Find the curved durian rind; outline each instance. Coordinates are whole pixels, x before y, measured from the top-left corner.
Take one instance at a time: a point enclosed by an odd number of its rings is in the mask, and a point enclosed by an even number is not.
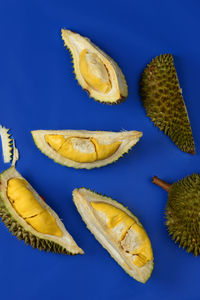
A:
[[[116,62],[103,51],[91,42],[89,38],[81,36],[81,35],[70,30],[62,29],[61,33],[64,44],[69,50],[72,56],[75,76],[82,88],[88,92],[91,97],[98,101],[102,103],[111,104],[118,104],[122,102],[127,98],[128,94],[128,88],[125,77],[121,70]],[[79,68],[79,57],[82,50],[84,49],[91,50],[95,55],[96,53],[100,57],[109,73],[109,77],[112,85],[112,89],[107,93],[101,93],[90,87],[85,80],[82,75]]]
[[[71,236],[66,230],[64,225],[61,221],[56,213],[48,206],[31,186],[32,185],[28,184],[28,189],[32,192],[35,199],[39,202],[41,206],[45,209],[56,219],[56,223],[62,231],[63,235],[62,237],[59,237],[47,234],[43,234],[37,231],[22,218],[16,211],[11,204],[7,196],[7,183],[9,179],[14,178],[19,178],[24,179],[16,170],[13,166],[5,171],[0,175],[0,216],[2,220],[8,228],[11,233],[21,240],[24,240],[26,244],[30,244],[33,248],[37,248],[48,252],[52,252],[72,255],[79,254],[83,254],[83,249],[79,248]]]
[[[142,135],[142,132],[136,131],[111,132],[107,131],[98,131],[76,130],[36,130],[31,132],[35,143],[39,150],[47,156],[52,159],[56,162],[62,165],[79,169],[90,169],[105,166],[114,162],[118,160],[122,156],[130,150],[139,140]],[[64,157],[53,149],[45,140],[45,134],[54,134],[63,135],[67,138],[68,137],[75,137],[90,138],[92,137],[97,139],[109,141],[110,143],[115,142],[121,142],[120,146],[114,154],[105,159],[87,163],[82,163],[74,161]]]
[[[173,56],[170,54],[164,54],[154,58],[147,66],[142,75],[140,82],[140,95],[148,117],[150,117],[155,126],[156,126],[171,138],[171,139],[182,151],[193,154],[195,153],[195,148],[189,118],[182,94],[182,91],[179,84],[178,78],[174,64]]]
[[[128,209],[118,202],[109,197],[103,196],[95,192],[89,190],[85,188],[80,188],[73,191],[73,200],[76,206],[76,207],[87,227],[99,242],[110,254],[116,261],[128,274],[139,282],[144,283],[148,280],[151,275],[154,266],[153,259],[149,261],[142,267],[133,266],[133,264],[130,265],[119,248],[119,244],[111,237],[109,235],[105,228],[101,224],[96,216],[95,217],[94,211],[90,202],[101,202],[109,204],[123,211],[134,220],[137,224],[143,228],[137,217],[132,214]]]
[[[168,195],[168,201],[166,207],[166,224],[168,228],[168,231],[174,241],[179,244],[179,246],[184,248],[188,252],[193,252],[194,256],[200,255],[200,225],[199,221],[200,211],[200,174],[193,174],[182,179],[172,184],[170,187]]]
[[[12,139],[10,137],[9,129],[4,127],[0,125],[0,134],[2,145],[2,149],[4,161],[4,163],[9,163],[11,161],[12,153]]]

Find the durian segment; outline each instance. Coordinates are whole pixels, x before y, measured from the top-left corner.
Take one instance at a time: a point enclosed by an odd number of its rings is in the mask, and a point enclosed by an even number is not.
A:
[[[55,236],[62,237],[63,235],[63,234],[57,223],[55,218],[46,210],[43,210],[41,213],[31,217],[25,219],[27,223],[28,223],[37,231],[44,234],[54,235]]]
[[[134,131],[113,132],[103,131],[72,130],[37,130],[31,132],[36,145],[43,153],[56,162],[69,167],[90,169],[92,168],[104,166],[117,160],[131,149],[139,140],[142,136],[142,132]]]
[[[58,151],[60,149],[61,145],[63,145],[65,141],[65,137],[63,135],[55,134],[46,134],[44,137],[46,142],[56,151]]]
[[[85,49],[81,51],[79,61],[79,65],[80,71],[84,79],[87,83],[92,88],[104,93],[108,93],[111,89],[112,88],[107,70],[103,63],[97,55],[89,52]]]
[[[142,75],[140,83],[140,95],[148,117],[150,117],[155,126],[156,126],[172,139],[172,140],[182,151],[193,154],[195,153],[195,148],[190,123],[182,94],[182,90],[180,87],[174,63],[173,56],[170,54],[165,54],[156,57],[148,64]]]
[[[99,215],[100,219],[104,220],[104,222],[107,227],[117,231],[116,239],[117,237],[121,243],[122,239],[123,240],[127,232],[130,228],[135,222],[133,218],[132,218],[125,212],[114,206],[107,203],[101,202],[92,202],[90,203],[96,212],[101,212]],[[102,217],[102,213],[104,213],[103,219]]]
[[[168,201],[166,207],[166,224],[168,228],[169,233],[174,241],[184,248],[188,252],[193,252],[194,256],[200,255],[200,174],[192,174],[172,184],[170,187],[168,195]]]
[[[121,144],[121,141],[114,142],[110,144],[106,144],[100,143],[94,138],[91,138],[92,143],[95,145],[96,152],[97,156],[97,160],[102,160],[107,158],[113,155],[118,149]]]
[[[84,188],[82,188],[73,190],[73,200],[83,220],[86,224],[89,230],[93,233],[95,237],[110,254],[130,276],[143,283],[147,281],[151,274],[153,269],[153,254],[150,241],[143,227],[136,217],[126,208],[124,206],[110,198],[98,194]]]
[[[149,239],[146,232],[145,231],[142,227],[135,223],[129,228],[129,229],[121,243],[122,246],[125,251],[130,253],[135,256],[134,257],[134,264],[139,267],[141,267],[145,265],[145,264],[153,259],[153,253],[150,240]]]
[[[122,102],[128,95],[128,89],[126,81],[124,76],[121,70],[115,61],[90,41],[89,39],[69,30],[63,29],[61,30],[62,36],[63,41],[64,39],[64,45],[68,47],[72,55],[75,75],[79,83],[83,89],[88,91],[89,95],[98,101],[110,104],[116,104]]]
[[[115,142],[107,145],[99,144],[95,138],[86,138],[76,137],[64,138],[64,136],[58,135],[52,135],[47,134],[45,137],[46,142],[57,152],[63,156],[74,161],[79,162],[93,162],[99,160],[105,159],[113,154],[118,148],[121,142]]]
[[[47,210],[42,207],[28,187],[28,182],[23,179],[17,178],[12,178],[8,180],[7,193],[8,198],[14,208],[19,215],[24,219],[36,230],[41,233],[49,234],[51,235],[62,236],[62,232],[57,224],[55,219]]]
[[[66,229],[56,213],[48,206],[31,186],[16,170],[13,166],[5,171],[0,176],[0,215],[2,220],[12,233],[20,239],[24,240],[26,244],[29,244],[33,247],[42,250],[65,254],[82,254],[84,250],[80,249]],[[11,189],[8,190],[9,185],[11,185]],[[53,235],[49,233],[53,231]],[[22,199],[20,196],[22,193]]]
[[[98,202],[90,202],[95,211],[102,212],[96,215],[99,217],[100,221],[103,220],[104,225],[111,229],[112,233],[119,242],[123,249],[128,253],[135,255],[133,262],[136,266],[141,267],[145,265],[149,261],[153,260],[153,254],[150,241],[145,231],[141,226],[136,223],[134,219],[130,217],[127,213],[116,207],[112,205],[106,203]],[[102,219],[102,213],[106,214]]]
[[[33,195],[33,194],[28,188],[29,185],[27,181],[23,179],[19,178],[15,177],[17,178],[12,178],[8,180],[7,185],[7,195],[10,202],[19,215],[20,214],[23,219],[27,218],[41,213],[44,209]]]
[[[64,142],[60,144],[59,148],[57,151],[60,155],[71,160],[78,162],[92,162],[97,160],[97,156],[96,153],[95,148],[92,142],[88,139],[76,137],[71,137],[66,139],[64,137]],[[55,150],[56,150],[52,145],[50,142],[49,145]],[[45,141],[46,139],[49,135],[46,135],[45,137]],[[53,136],[56,137],[56,135]]]

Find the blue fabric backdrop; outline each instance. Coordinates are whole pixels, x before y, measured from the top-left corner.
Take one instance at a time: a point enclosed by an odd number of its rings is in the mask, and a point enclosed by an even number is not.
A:
[[[200,299],[199,290],[199,279],[200,261],[174,244],[169,237],[165,226],[164,210],[167,198],[166,192],[153,185],[150,178],[154,175],[158,175],[167,181],[172,182],[199,170],[200,156],[200,120],[199,115],[200,105],[199,98],[200,42],[199,38],[200,20],[200,1],[123,0],[79,1],[56,0],[42,1],[8,0],[0,2],[0,124],[10,127],[20,152],[20,159],[16,168],[23,174],[59,215],[77,242],[85,250],[85,255],[72,257],[44,253],[26,246],[10,234],[4,225],[0,223],[0,265],[1,299],[9,300],[64,299],[104,300],[113,299],[139,300],[144,299],[170,299],[195,300]],[[94,189],[98,192],[109,195],[123,203],[141,220],[151,239],[155,258],[155,268],[149,281],[143,285],[134,280],[125,273],[95,239],[86,228],[74,206],[71,194],[73,189],[82,186]],[[193,156],[183,153],[161,132],[157,129],[145,115],[138,93],[138,82],[145,65],[155,56],[163,53],[172,53],[175,57],[175,62],[180,82],[190,118],[196,146],[197,154]],[[98,169],[88,170],[77,170],[61,166],[41,154],[34,144],[30,132],[36,129],[78,129],[119,131],[123,129],[143,131],[144,135],[133,151],[114,164]],[[75,80],[69,54],[64,48],[60,33],[62,27],[71,29],[89,37],[119,63],[127,79],[129,90],[129,97],[124,103],[116,106],[103,105],[88,97]],[[1,157],[0,166],[1,171],[6,168]]]

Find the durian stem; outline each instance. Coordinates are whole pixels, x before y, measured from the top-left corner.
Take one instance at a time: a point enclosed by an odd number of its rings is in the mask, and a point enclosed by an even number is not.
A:
[[[170,187],[171,185],[164,181],[160,179],[156,176],[155,175],[152,179],[152,182],[155,184],[159,186],[168,192],[169,192]]]

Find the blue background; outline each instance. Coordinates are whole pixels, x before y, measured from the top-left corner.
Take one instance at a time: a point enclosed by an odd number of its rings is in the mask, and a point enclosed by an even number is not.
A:
[[[82,299],[86,300],[113,299],[170,299],[195,300],[200,299],[199,290],[199,280],[200,260],[180,249],[169,237],[165,226],[164,211],[167,198],[167,193],[151,183],[151,177],[156,174],[169,182],[173,182],[191,173],[199,170],[200,137],[199,98],[200,43],[199,39],[200,19],[200,1],[152,1],[138,0],[64,1],[58,0],[38,1],[11,1],[7,0],[0,3],[0,102],[0,123],[10,128],[20,152],[20,159],[16,167],[22,174],[56,211],[78,244],[85,252],[84,256],[78,255],[73,257],[44,253],[25,245],[10,234],[4,225],[0,223],[0,267],[1,299],[30,299]],[[95,239],[86,228],[74,206],[71,194],[73,189],[82,186],[94,189],[98,192],[109,195],[123,203],[140,219],[151,238],[155,260],[155,268],[149,281],[144,285],[137,282],[125,273]],[[163,53],[172,53],[175,57],[175,63],[191,122],[197,151],[195,156],[183,153],[161,132],[157,129],[145,115],[138,93],[138,82],[145,65],[155,56]],[[87,170],[77,170],[61,166],[40,153],[34,144],[30,132],[37,129],[78,129],[119,131],[123,129],[143,131],[144,136],[132,151],[116,163],[99,169]],[[129,90],[129,97],[124,103],[116,106],[103,105],[88,97],[74,78],[70,56],[64,47],[59,33],[62,26],[87,36],[119,63],[127,79]],[[1,158],[1,171],[7,167]]]

